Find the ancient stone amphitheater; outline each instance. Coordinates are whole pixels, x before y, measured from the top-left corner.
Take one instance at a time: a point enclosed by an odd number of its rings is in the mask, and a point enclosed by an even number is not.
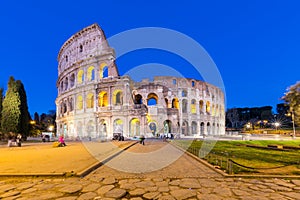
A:
[[[208,135],[221,135],[225,133],[224,95],[221,89],[202,81],[191,79],[164,76],[154,77],[154,81],[144,80],[136,83],[128,75],[120,76],[115,61],[115,51],[110,47],[101,28],[96,23],[83,29],[72,36],[62,45],[58,55],[58,77],[57,81],[58,95],[56,100],[57,112],[57,135],[64,135],[69,138],[110,139],[116,134],[122,134],[126,137],[144,135],[148,137],[165,135],[177,137],[202,137]]]

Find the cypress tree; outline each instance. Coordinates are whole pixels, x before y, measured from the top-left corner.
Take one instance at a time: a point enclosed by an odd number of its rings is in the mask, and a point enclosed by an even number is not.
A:
[[[17,85],[14,78],[11,76],[8,83],[8,86],[5,97],[3,100],[2,107],[2,111],[1,128],[3,133],[7,135],[10,132],[17,133],[21,114],[20,107],[21,103],[20,98],[18,91]]]
[[[16,83],[20,99],[20,118],[18,126],[18,132],[22,134],[23,138],[27,138],[28,135],[29,137],[30,127],[30,123],[31,118],[28,110],[27,97],[23,83],[19,80],[17,80]]]

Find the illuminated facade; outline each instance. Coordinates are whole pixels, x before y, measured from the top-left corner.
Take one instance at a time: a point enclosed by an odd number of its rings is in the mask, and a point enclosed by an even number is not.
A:
[[[58,78],[57,82],[58,96],[56,100],[57,112],[57,135],[63,134],[70,138],[84,138],[111,139],[114,133],[120,133],[127,137],[140,135],[155,136],[167,133],[172,133],[176,136],[183,137],[200,137],[204,135],[220,135],[225,134],[224,94],[220,89],[210,84],[197,80],[164,76],[154,77],[154,81],[144,80],[136,83],[128,76],[120,76],[114,62],[115,58],[114,50],[109,47],[103,32],[96,23],[80,31],[67,40],[61,48],[58,57]]]

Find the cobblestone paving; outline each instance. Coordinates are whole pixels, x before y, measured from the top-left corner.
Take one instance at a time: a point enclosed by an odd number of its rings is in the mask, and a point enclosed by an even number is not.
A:
[[[68,178],[62,179],[23,178],[15,179],[13,178],[0,180],[0,199],[28,199],[32,200],[55,199],[67,200],[78,199],[131,199],[135,200],[148,199],[159,199],[163,200],[182,199],[205,199],[209,200],[220,199],[249,199],[265,200],[272,199],[276,200],[293,199],[300,199],[300,180],[264,179],[224,178],[213,170],[200,163],[189,156],[185,154],[170,165],[160,170],[156,171],[141,173],[133,173],[123,172],[109,167],[105,165],[99,168],[84,178]],[[149,143],[144,146],[140,145],[136,145],[130,150],[133,152],[146,152],[161,146],[161,143]],[[175,153],[171,151],[168,153]]]

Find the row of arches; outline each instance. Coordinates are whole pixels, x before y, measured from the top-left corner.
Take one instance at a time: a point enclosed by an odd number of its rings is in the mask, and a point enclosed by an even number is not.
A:
[[[94,93],[91,92],[86,94],[85,101],[83,95],[80,95],[82,94],[76,96],[76,110],[80,110],[84,109],[84,107],[88,109],[93,108],[94,108],[95,104],[95,100]],[[63,114],[67,112],[68,111],[73,111],[74,109],[74,102],[75,104],[73,97],[69,97],[61,102],[60,105],[60,113]],[[97,101],[97,106],[100,107],[105,107],[109,105],[109,99],[108,94],[106,91],[102,91],[98,94]],[[122,90],[117,89],[113,91],[112,100],[112,104],[115,106],[119,105],[123,105],[123,94]]]
[[[211,104],[210,100],[205,102],[203,100],[197,101],[194,99],[190,100],[190,102],[186,99],[182,99],[181,104],[182,108],[182,113],[186,113],[197,114],[197,109],[199,109],[199,113],[202,114],[204,113],[215,116],[219,116],[224,110],[224,109],[221,105],[215,104]],[[147,96],[147,100],[146,101],[148,106],[154,106],[159,104],[160,102],[157,100],[159,99],[157,94],[153,93],[149,93]],[[165,99],[165,103],[167,108],[171,108],[180,109],[180,102],[178,98],[174,97],[169,105],[169,101],[166,97]],[[136,95],[135,96],[135,103],[137,104],[141,104],[143,103],[143,99],[142,95],[138,94]],[[189,104],[190,108],[187,108]]]
[[[94,120],[90,120],[85,124],[81,121],[75,122],[75,124],[72,122],[68,124],[60,124],[58,127],[60,128],[59,132],[70,136],[77,137],[108,138],[112,137],[113,133],[118,133],[130,137],[139,136],[146,133],[148,137],[152,134],[153,137],[158,136],[165,134],[171,133],[174,135],[181,133],[182,136],[193,136],[218,135],[222,134],[222,130],[223,126],[219,123],[203,122],[191,121],[193,122],[183,121],[180,126],[180,122],[174,123],[170,120],[165,120],[161,128],[158,122],[154,121],[147,123],[146,127],[142,131],[142,125],[140,119],[134,117],[129,120],[127,126],[122,119],[118,118],[114,120],[111,125],[106,119],[100,119],[97,125]],[[98,126],[98,128],[95,127]]]
[[[179,110],[181,105],[182,113],[186,113],[197,114],[197,110],[201,114],[205,113],[214,116],[218,116],[223,114],[224,109],[221,105],[215,104],[211,105],[210,101],[203,102],[203,100],[197,101],[194,99],[190,100],[190,104],[187,99],[182,99],[180,102],[177,97],[173,97],[170,105],[168,99],[165,99],[165,103],[167,108],[174,108]],[[110,98],[107,91],[103,91],[99,92],[96,100],[95,95],[91,92],[86,95],[84,100],[84,96],[80,94],[76,96],[76,106],[75,106],[77,110],[82,110],[84,107],[88,109],[90,108],[94,108],[96,102],[98,107],[106,107],[110,105],[116,106],[119,105],[123,105],[123,91],[120,89],[115,89],[112,94],[112,99],[111,97],[112,102],[110,102]],[[63,113],[74,110],[74,99],[71,97],[60,103],[60,112]],[[147,97],[147,106],[153,106],[159,104],[158,95],[154,93],[149,93]],[[135,95],[134,104],[143,104],[143,97],[139,94]]]
[[[98,74],[99,79],[102,79],[108,77],[108,66],[106,63],[102,63],[97,69],[93,66],[89,66],[86,70],[82,69],[80,69],[76,72],[72,73],[67,77],[64,78],[60,83],[59,91],[62,92],[74,87],[77,83],[77,85],[83,84],[86,80],[87,82],[94,81],[96,78],[97,80],[96,74]]]

